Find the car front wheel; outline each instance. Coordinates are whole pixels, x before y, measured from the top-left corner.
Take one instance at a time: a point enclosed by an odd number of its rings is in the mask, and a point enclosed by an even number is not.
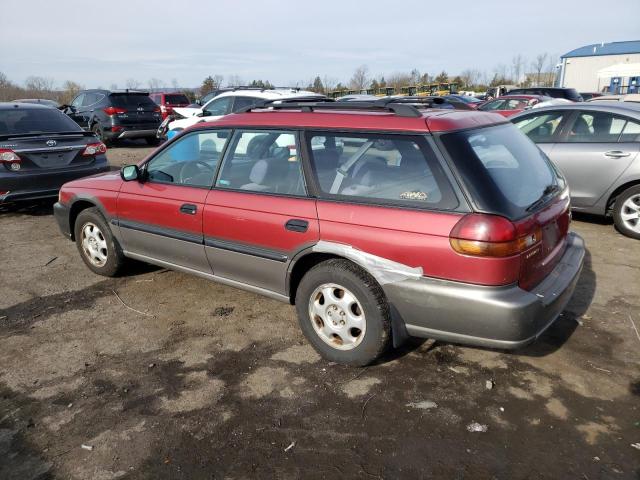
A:
[[[112,234],[105,219],[97,208],[89,208],[80,212],[76,220],[74,229],[76,245],[85,264],[95,273],[100,275],[112,277],[117,275],[124,263],[125,259],[119,244]]]
[[[349,261],[341,259],[333,259],[318,264],[306,273],[299,285],[296,294],[296,309],[301,329],[314,348],[327,360],[342,364],[354,366],[364,366],[373,362],[388,348],[390,337],[390,319],[389,308],[382,289],[373,277],[358,266]]]
[[[635,185],[625,190],[617,197],[613,211],[614,222],[617,229],[623,234],[631,238],[640,239],[640,185]]]

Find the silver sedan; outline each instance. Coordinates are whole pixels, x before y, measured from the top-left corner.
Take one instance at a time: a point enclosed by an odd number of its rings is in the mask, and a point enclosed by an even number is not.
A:
[[[511,118],[512,122],[542,149],[566,177],[571,191],[572,207],[575,211],[613,217],[616,228],[623,234],[640,240],[640,104],[601,101],[556,105],[524,112]]]

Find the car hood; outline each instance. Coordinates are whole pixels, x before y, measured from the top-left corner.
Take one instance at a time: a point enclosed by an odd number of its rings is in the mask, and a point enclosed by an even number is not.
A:
[[[178,108],[173,108],[173,111],[178,114],[186,118],[194,116],[201,112],[202,112],[202,108],[182,107]]]
[[[218,119],[223,117],[215,116],[211,116],[207,117],[190,117],[177,120],[173,121],[174,122],[169,123],[168,128],[170,130],[181,129],[185,129],[198,123],[205,122],[210,122]]]
[[[85,177],[65,183],[62,189],[71,188],[95,188],[105,190],[118,191],[122,183],[119,170],[115,170]]]

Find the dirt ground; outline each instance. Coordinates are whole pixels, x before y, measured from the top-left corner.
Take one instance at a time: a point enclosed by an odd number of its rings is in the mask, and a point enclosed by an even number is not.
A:
[[[74,244],[61,237],[48,203],[0,212],[0,480],[81,479],[197,479],[314,478],[573,479],[640,479],[640,438],[640,336],[634,326],[640,329],[640,242],[623,237],[607,224],[592,218],[577,218],[572,227],[585,238],[589,253],[575,296],[556,324],[532,347],[509,353],[417,340],[389,354],[380,364],[359,370],[324,362],[304,341],[291,306],[183,274],[143,265],[132,266],[125,276],[109,280],[92,274],[82,262]],[[144,157],[151,149],[130,145],[109,150],[111,164],[118,166]],[[467,431],[474,422],[487,431]]]

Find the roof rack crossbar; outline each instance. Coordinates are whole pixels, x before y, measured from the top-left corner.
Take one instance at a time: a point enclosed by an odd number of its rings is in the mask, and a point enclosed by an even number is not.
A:
[[[270,108],[276,110],[299,110],[305,112],[312,112],[316,110],[344,110],[384,111],[391,112],[402,117],[409,117],[414,118],[421,117],[422,113],[414,105],[397,102],[392,99],[385,99],[369,102],[365,101],[337,102],[324,100],[320,101],[314,101],[313,97],[307,100],[296,98],[285,100],[267,100],[238,111],[237,113],[244,113],[259,109]]]

